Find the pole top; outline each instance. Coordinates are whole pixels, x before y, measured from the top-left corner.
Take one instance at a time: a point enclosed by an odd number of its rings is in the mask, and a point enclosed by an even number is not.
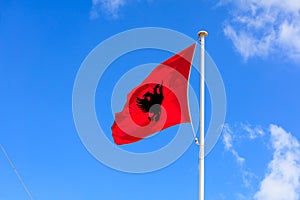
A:
[[[205,31],[199,31],[198,34],[199,37],[204,37],[208,36],[208,33]]]

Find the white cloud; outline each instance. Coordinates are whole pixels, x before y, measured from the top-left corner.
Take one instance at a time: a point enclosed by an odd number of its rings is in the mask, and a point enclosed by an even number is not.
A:
[[[234,157],[240,168],[241,172],[241,177],[245,187],[250,187],[254,178],[256,178],[256,175],[247,169],[245,164],[246,160],[244,157],[240,156],[238,152],[235,148],[234,145],[234,141],[241,138],[253,139],[259,136],[263,136],[264,135],[264,131],[258,126],[253,126],[249,124],[239,124],[232,127],[229,126],[229,124],[225,124],[223,128],[223,142],[225,150],[230,152]],[[243,199],[240,197],[238,197],[238,199]]]
[[[93,7],[92,8],[90,15],[91,18],[96,18],[99,16],[99,12],[103,11],[111,16],[111,17],[116,18],[117,18],[119,13],[119,9],[127,3],[127,0],[92,0]]]
[[[243,194],[239,193],[237,194],[236,195],[237,199],[240,200],[248,200],[248,198]]]
[[[241,167],[245,161],[245,159],[239,155],[237,151],[234,148],[232,142],[233,142],[232,139],[233,132],[232,131],[228,124],[225,124],[223,130],[223,142],[225,149],[226,150],[232,153],[232,154],[235,158],[237,162]]]
[[[252,197],[256,200],[300,200],[300,143],[292,134],[287,132],[279,126],[271,125],[270,126],[267,132],[260,126],[255,126],[248,123],[240,123],[230,127],[227,123],[224,127],[223,138],[224,149],[232,153],[240,167],[241,171],[241,176],[245,187],[256,188],[256,186],[253,187],[254,180],[259,181],[258,177],[246,167],[246,158],[240,156],[234,145],[237,141],[237,140],[246,139],[250,140],[257,139],[264,137],[265,139],[269,138],[273,151],[273,159],[268,163],[268,167],[265,175],[257,186],[259,189],[255,192],[250,192],[254,195],[246,195]],[[243,161],[238,161],[241,157]],[[242,197],[237,199],[243,199]]]
[[[300,200],[300,146],[298,140],[289,133],[280,127],[274,125],[270,125],[271,140],[272,146],[274,149],[273,159],[268,165],[268,171],[263,180],[261,182],[259,191],[253,196],[257,200]]]
[[[271,53],[279,53],[284,56],[297,62],[300,62],[300,0],[238,0],[234,1],[230,0],[221,0],[219,5],[229,4],[234,5],[234,11],[232,12],[231,19],[226,24],[224,28],[224,35],[231,39],[236,50],[242,55],[245,60],[255,56],[266,57]]]
[[[250,139],[254,139],[258,137],[264,136],[265,134],[265,133],[262,127],[260,126],[254,126],[247,123],[245,124],[246,123],[241,123],[240,125],[242,130],[246,132],[247,133],[248,133],[249,140]]]

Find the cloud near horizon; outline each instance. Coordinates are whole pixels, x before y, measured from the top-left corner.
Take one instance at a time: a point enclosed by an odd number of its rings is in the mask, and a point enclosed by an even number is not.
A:
[[[288,0],[284,1],[278,0],[267,0],[263,1],[259,0],[248,0],[244,1],[240,0],[235,1],[229,0],[223,0],[217,5],[221,6],[226,5],[230,5],[231,9],[230,12],[230,19],[226,22],[223,30],[226,37],[232,41],[235,49],[244,59],[246,62],[249,58],[256,57],[261,57],[266,58],[272,53],[282,55],[288,59],[298,63],[300,63],[300,0]]]

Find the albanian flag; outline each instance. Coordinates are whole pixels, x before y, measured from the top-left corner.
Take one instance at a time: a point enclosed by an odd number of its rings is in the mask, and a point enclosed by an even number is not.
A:
[[[194,44],[180,52],[157,66],[142,83],[131,91],[127,96],[127,101],[122,111],[115,114],[115,121],[111,128],[114,142],[119,145],[136,142],[150,135],[177,124],[190,122],[187,92],[188,90],[188,82],[190,70],[196,44]]]

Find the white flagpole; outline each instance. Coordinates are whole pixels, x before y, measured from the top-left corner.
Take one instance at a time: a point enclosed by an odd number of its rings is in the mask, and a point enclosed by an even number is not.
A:
[[[205,78],[204,60],[205,50],[204,45],[205,43],[204,38],[209,34],[205,31],[199,31],[198,34],[200,42],[200,49],[201,51],[200,56],[201,54],[200,61],[200,71],[201,75],[200,84],[200,140],[199,157],[200,161],[199,174],[199,200],[204,200],[204,129],[204,105],[205,83],[204,76]]]

